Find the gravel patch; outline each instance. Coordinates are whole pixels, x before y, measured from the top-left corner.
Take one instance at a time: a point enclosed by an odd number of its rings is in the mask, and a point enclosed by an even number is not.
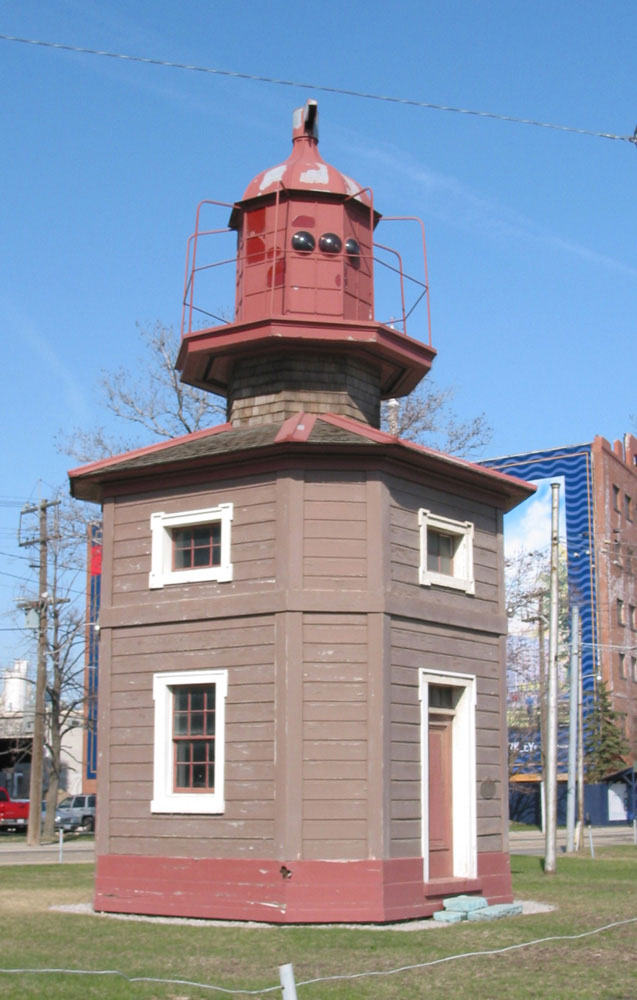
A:
[[[112,913],[95,911],[90,903],[77,903],[51,906],[50,909],[57,912],[72,913],[110,919],[133,921],[141,921],[158,924],[170,924],[191,926],[230,927],[243,927],[248,929],[294,926],[250,921],[211,920],[198,918],[184,918]],[[317,929],[337,926],[365,930],[386,930],[406,932],[440,929],[449,926],[429,918],[418,920],[411,920],[388,924],[312,924]],[[522,915],[527,915],[551,912],[555,907],[539,902],[524,900],[519,902],[523,908]]]

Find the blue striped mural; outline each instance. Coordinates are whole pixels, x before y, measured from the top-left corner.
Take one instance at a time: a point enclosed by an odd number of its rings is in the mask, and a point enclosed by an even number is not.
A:
[[[530,481],[563,476],[565,487],[565,510],[568,584],[570,605],[578,604],[580,611],[582,630],[582,668],[583,688],[586,695],[593,695],[595,687],[595,678],[598,671],[595,570],[595,541],[594,537],[591,444],[583,444],[539,452],[532,452],[486,460],[478,464]]]

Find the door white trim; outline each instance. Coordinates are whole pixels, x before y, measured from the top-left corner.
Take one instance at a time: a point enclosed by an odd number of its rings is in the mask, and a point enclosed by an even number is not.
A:
[[[475,878],[477,874],[476,768],[476,729],[475,720],[476,698],[476,678],[471,675],[452,673],[422,667],[419,673],[419,696],[421,703],[421,799],[423,876],[426,883],[429,879],[429,748],[428,730],[429,710],[429,685],[451,686],[461,689],[452,724],[452,773],[453,877]]]

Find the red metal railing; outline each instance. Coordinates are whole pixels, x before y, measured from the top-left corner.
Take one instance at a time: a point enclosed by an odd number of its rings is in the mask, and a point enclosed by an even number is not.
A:
[[[415,216],[384,216],[380,221],[397,223],[414,222],[421,228],[423,280],[415,277],[405,271],[402,255],[392,247],[378,242],[372,242],[373,255],[361,254],[361,261],[367,261],[372,271],[370,291],[372,317],[375,313],[375,295],[373,268],[374,264],[398,276],[400,307],[395,315],[379,321],[389,325],[397,325],[405,335],[409,319],[422,301],[426,298],[427,322],[427,342],[431,346],[431,320],[425,233],[423,221]],[[240,257],[238,253],[209,263],[196,263],[200,240],[204,237],[225,235],[233,231],[228,227],[199,230],[202,206],[208,205],[232,209],[236,206],[229,203],[205,199],[197,207],[195,232],[189,237],[187,244],[181,331],[183,336],[193,332],[193,312],[218,320],[220,326],[228,320],[195,303],[195,279],[198,274],[232,264],[237,268],[247,260],[246,253]],[[364,188],[349,197],[354,198],[368,191],[370,197],[370,232],[372,232],[374,220],[373,193],[370,188]],[[274,233],[278,234],[280,208],[283,203],[278,189],[276,195],[274,221]],[[274,311],[276,288],[274,268],[270,285],[270,313]],[[285,262],[287,255],[295,252],[282,247],[276,247],[273,260],[281,259]],[[406,286],[414,289],[415,297],[411,304],[407,302]],[[394,258],[395,266],[376,254],[376,250]],[[281,301],[282,315],[288,313],[284,297]],[[347,255],[343,252],[339,255],[344,261]]]

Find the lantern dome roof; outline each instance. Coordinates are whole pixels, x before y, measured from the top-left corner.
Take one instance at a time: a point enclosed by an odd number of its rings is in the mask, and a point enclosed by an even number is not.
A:
[[[352,197],[367,207],[371,207],[372,199],[369,189],[363,189],[359,183],[323,160],[318,150],[318,113],[316,100],[308,100],[304,107],[295,109],[293,113],[293,148],[288,158],[280,164],[263,170],[250,182],[242,198],[242,202],[274,193],[278,188],[297,191],[302,190],[340,195],[346,198]]]

